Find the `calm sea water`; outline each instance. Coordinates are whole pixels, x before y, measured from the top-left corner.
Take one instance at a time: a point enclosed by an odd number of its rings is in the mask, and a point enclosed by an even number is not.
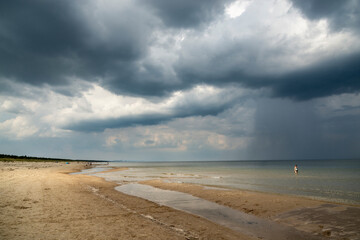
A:
[[[125,166],[131,168],[125,171],[96,174],[109,180],[121,182],[125,181],[129,182],[133,182],[150,179],[159,179],[170,182],[181,182],[202,184],[214,186],[223,187],[252,190],[265,192],[296,195],[336,202],[340,202],[354,204],[360,204],[360,160],[315,160],[285,161],[227,161],[205,162],[146,162],[142,163],[126,162],[113,162],[109,165],[115,167]],[[296,163],[299,169],[299,175],[293,174],[293,168]]]

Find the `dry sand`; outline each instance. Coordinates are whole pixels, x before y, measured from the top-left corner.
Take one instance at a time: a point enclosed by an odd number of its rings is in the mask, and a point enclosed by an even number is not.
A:
[[[249,237],[196,216],[182,212],[141,199],[123,194],[114,190],[115,184],[96,177],[83,175],[69,175],[68,173],[84,169],[84,164],[78,163],[72,163],[68,165],[61,163],[32,163],[24,162],[10,163],[0,162],[0,239],[252,239]],[[238,190],[222,190],[189,184],[165,183],[158,180],[142,182],[159,188],[183,192],[246,212],[262,218],[266,218],[308,232],[322,236],[326,239],[360,239],[359,231],[360,227],[359,217],[360,211],[358,207],[332,204],[303,198]]]

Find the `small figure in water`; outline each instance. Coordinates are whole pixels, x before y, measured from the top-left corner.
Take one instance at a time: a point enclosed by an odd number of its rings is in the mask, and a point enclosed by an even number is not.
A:
[[[294,173],[297,174],[298,174],[298,168],[296,164],[294,167]]]

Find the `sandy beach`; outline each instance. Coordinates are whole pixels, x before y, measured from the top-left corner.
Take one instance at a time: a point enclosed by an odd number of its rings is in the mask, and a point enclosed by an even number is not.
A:
[[[1,162],[0,189],[0,239],[252,239],[248,237],[195,216],[157,205],[148,201],[122,194],[114,190],[116,184],[107,182],[100,178],[81,175],[68,175],[69,172],[78,171],[84,167],[82,164],[46,163],[7,163]]]
[[[108,182],[98,177],[82,175],[69,175],[70,172],[76,172],[86,167],[84,163],[70,163],[0,162],[0,239],[255,239],[244,234],[219,225],[200,217],[164,206],[142,199],[124,194],[114,190],[116,183]],[[359,239],[359,220],[360,212],[358,206],[339,205],[297,197],[236,190],[225,190],[189,184],[166,183],[156,180],[142,183],[159,188],[183,192],[263,218],[307,232],[325,239]]]

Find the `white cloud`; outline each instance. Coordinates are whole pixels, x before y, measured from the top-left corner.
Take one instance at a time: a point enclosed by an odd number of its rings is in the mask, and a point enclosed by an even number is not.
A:
[[[126,150],[133,149],[141,151],[148,149],[162,151],[179,152],[177,153],[186,152],[219,151],[245,151],[246,147],[250,144],[253,127],[253,120],[255,112],[253,103],[252,102],[237,105],[221,114],[216,116],[193,117],[181,118],[175,119],[167,123],[154,126],[141,126],[118,129],[105,130],[104,135],[104,145],[110,149],[115,149],[117,148]]]
[[[235,18],[242,15],[251,2],[251,0],[239,0],[230,4],[225,10],[226,14],[229,15],[230,18]]]
[[[94,83],[91,88],[84,89],[82,93],[75,96],[68,96],[57,93],[48,88],[44,89],[41,96],[37,99],[24,99],[20,97],[3,97],[4,101],[0,106],[0,112],[12,112],[16,114],[13,117],[2,123],[2,130],[7,134],[18,137],[28,137],[36,134],[38,137],[55,137],[69,134],[69,130],[61,129],[68,124],[88,120],[103,120],[115,118],[130,117],[135,116],[142,117],[148,114],[158,114],[171,117],[176,117],[178,113],[191,115],[196,113],[191,112],[193,108],[200,111],[215,108],[230,103],[236,99],[249,93],[242,89],[226,88],[223,89],[206,85],[199,85],[187,91],[178,91],[163,99],[154,101],[145,98],[116,95]],[[109,144],[114,143],[114,139],[108,141]],[[5,127],[12,130],[4,131]]]
[[[210,150],[221,150],[225,151],[230,150],[240,150],[245,148],[249,142],[249,137],[233,136],[228,136],[218,133],[216,129],[210,129],[206,130],[193,128],[189,129],[178,129],[168,125],[160,125],[156,126],[141,126],[115,130],[105,130],[105,146],[112,148],[131,149],[155,149],[163,151],[182,152],[188,151],[195,152]],[[178,119],[178,124],[182,122],[182,119]],[[197,121],[197,119],[191,118],[191,121]]]
[[[0,123],[0,131],[2,135],[6,135],[10,136],[10,138],[20,139],[32,136],[38,132],[40,130],[32,122],[28,117],[22,116],[17,116],[17,117],[5,121]]]
[[[165,99],[159,100],[153,102],[145,98],[116,95],[95,84],[92,88],[83,93],[81,97],[77,97],[66,100],[73,102],[69,106],[61,108],[57,108],[57,111],[50,111],[48,115],[44,117],[45,120],[60,127],[64,126],[71,123],[87,120],[99,120],[128,117],[140,117],[146,115],[157,114],[171,117],[177,117],[177,111],[191,111],[191,109],[196,107],[200,111],[203,109],[219,107],[223,104],[229,103],[243,94],[243,90],[223,89],[205,85],[199,85],[187,91],[179,91],[175,92]]]

